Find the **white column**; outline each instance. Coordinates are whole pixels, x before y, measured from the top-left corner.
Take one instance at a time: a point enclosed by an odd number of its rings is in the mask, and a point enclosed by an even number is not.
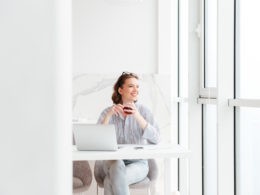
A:
[[[189,123],[189,148],[191,151],[191,156],[189,166],[190,170],[189,171],[190,179],[188,192],[183,194],[198,195],[202,194],[202,135],[202,110],[201,105],[197,104],[197,99],[199,96],[199,89],[200,77],[199,79],[200,71],[200,65],[201,61],[200,56],[200,39],[199,39],[196,31],[199,23],[200,23],[200,0],[189,0],[189,56],[188,63],[189,73],[188,78],[189,86],[188,91]],[[182,168],[185,169],[185,164]]]
[[[29,0],[0,1],[0,22],[1,26],[0,37],[0,88],[1,92],[0,105],[0,152],[1,156],[0,175],[0,195],[14,195],[18,194],[35,195],[71,195],[72,190],[71,183],[72,176],[71,165],[71,102],[70,23],[70,0],[39,0],[36,2]]]
[[[174,2],[171,1],[173,0],[159,0],[158,3],[158,66],[157,73],[160,74],[169,74],[172,69],[172,65],[173,61],[172,56],[173,58],[173,37],[172,26],[174,25],[173,20],[172,6]]]
[[[217,82],[218,92],[217,108],[218,146],[218,195],[234,195],[234,117],[233,108],[228,106],[228,99],[233,98],[234,88],[234,0],[219,0],[218,3],[218,61],[217,63],[218,67],[217,71],[218,75],[217,77],[218,83]]]

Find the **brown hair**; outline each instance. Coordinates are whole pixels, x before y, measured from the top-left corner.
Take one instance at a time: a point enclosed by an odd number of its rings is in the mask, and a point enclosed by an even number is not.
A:
[[[122,98],[118,91],[119,88],[122,88],[123,84],[124,84],[126,79],[133,78],[139,79],[137,75],[133,73],[127,72],[123,72],[120,77],[119,77],[114,85],[113,90],[114,90],[112,96],[112,100],[114,104],[122,103]]]

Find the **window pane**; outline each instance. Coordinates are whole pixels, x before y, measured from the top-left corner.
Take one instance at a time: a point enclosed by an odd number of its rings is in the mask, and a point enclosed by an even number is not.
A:
[[[188,25],[188,13],[189,15],[188,8],[189,8],[188,4],[188,0],[181,0],[183,1],[179,1],[179,16],[180,20],[179,25],[179,48],[180,46],[179,55],[179,97],[186,98],[188,98],[188,58],[189,60],[188,51],[188,38],[189,34]],[[179,143],[184,146],[188,147],[188,103],[179,103],[179,139],[180,137]]]
[[[259,38],[260,31],[258,19],[260,16],[259,7],[260,9],[260,2],[251,0],[239,0],[237,8],[237,31],[236,35],[238,41],[236,50],[237,72],[236,89],[237,93],[236,96],[240,98],[251,99],[260,99],[259,82],[260,84],[259,69],[260,63],[258,47],[260,43],[260,36]],[[260,108],[239,108],[237,111],[236,124],[237,122],[236,135],[236,174],[237,176],[236,181],[237,195],[256,195],[260,194],[260,188],[259,184],[260,176],[260,170],[259,166],[260,160],[259,154],[260,150],[259,138],[260,134],[260,119],[259,121],[260,112]]]
[[[188,97],[188,58],[189,60],[188,51],[188,38],[189,34],[188,25],[188,0],[181,0],[179,4],[179,15],[180,19],[179,26],[179,72],[179,96],[182,97]]]
[[[188,144],[188,136],[189,138],[188,130],[188,121],[189,117],[188,112],[188,103],[180,103],[179,106],[179,125],[180,135],[180,139],[179,141],[182,146],[186,147],[190,146]]]
[[[260,98],[260,92],[259,87],[260,79],[259,74],[260,60],[259,56],[260,34],[260,27],[258,19],[260,18],[260,11],[259,13],[260,6],[260,2],[253,0],[240,0],[239,4],[239,8],[238,13],[239,11],[238,31],[237,33],[239,41],[239,47],[236,56],[240,67],[239,68],[238,78],[239,78],[238,84],[239,82],[238,90],[239,92],[238,97],[243,98]]]
[[[217,195],[217,110],[216,105],[204,105],[203,108],[203,167],[204,175],[203,173],[204,191],[204,195]]]
[[[178,76],[179,80],[178,91],[178,96],[181,98],[188,99],[188,75],[189,45],[189,0],[180,0],[179,3],[179,57]],[[189,118],[188,109],[188,102],[178,102],[178,117],[179,115],[178,122],[178,140],[181,145],[188,148],[188,122]],[[186,177],[186,172],[185,161],[178,159],[178,171],[179,179],[178,181],[179,191],[184,194],[187,194],[186,189],[183,187],[186,182],[184,178]]]
[[[216,77],[217,67],[217,0],[205,0],[205,87],[217,87],[217,81]]]
[[[260,134],[260,122],[259,118],[260,114],[260,108],[240,108],[237,112],[238,114],[237,121],[237,134],[236,139],[237,157],[236,162],[237,160],[237,189],[238,195],[260,195],[260,184],[259,186],[260,176],[260,144],[259,140]]]

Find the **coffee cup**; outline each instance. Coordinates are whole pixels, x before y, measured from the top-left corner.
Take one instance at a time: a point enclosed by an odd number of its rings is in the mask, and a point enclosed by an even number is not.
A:
[[[134,109],[130,108],[132,107],[124,106],[123,109],[124,113],[127,114],[132,114],[132,112],[128,112]]]

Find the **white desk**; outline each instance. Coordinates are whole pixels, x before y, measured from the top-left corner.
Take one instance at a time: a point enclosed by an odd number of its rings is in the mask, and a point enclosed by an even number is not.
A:
[[[187,160],[190,156],[190,151],[179,145],[154,145],[156,146],[149,147],[149,146],[142,149],[126,148],[122,148],[116,151],[78,151],[76,147],[74,145],[73,148],[73,160],[106,160],[127,159],[148,159],[163,158],[165,161],[165,166],[168,168],[165,170],[170,170],[170,159],[173,158],[187,158]],[[169,195],[171,190],[170,189],[171,181],[170,174],[165,174],[165,186],[164,184],[165,190],[165,195]]]

